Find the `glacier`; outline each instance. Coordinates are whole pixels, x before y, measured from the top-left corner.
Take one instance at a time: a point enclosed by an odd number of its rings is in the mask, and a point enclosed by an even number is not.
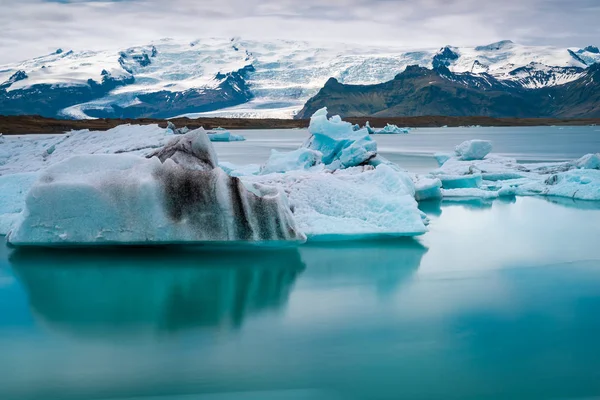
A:
[[[252,96],[242,96],[245,103],[233,106],[225,105],[214,110],[193,110],[176,113],[168,117],[185,116],[195,117],[206,116],[263,118],[292,118],[311,97],[315,95],[331,76],[346,84],[374,84],[391,80],[411,64],[429,68],[442,65],[457,73],[467,72],[483,76],[487,74],[509,83],[517,83],[526,88],[536,88],[563,84],[578,78],[584,69],[600,61],[600,55],[590,47],[574,49],[545,46],[528,46],[506,41],[475,47],[456,47],[450,46],[412,50],[392,46],[380,47],[349,44],[278,40],[249,40],[242,38],[203,38],[192,41],[165,38],[127,49],[117,48],[100,51],[68,51],[54,52],[24,61],[0,66],[0,90],[5,87],[8,93],[42,86],[49,89],[85,87],[91,81],[96,85],[102,85],[106,76],[121,84],[101,93],[95,99],[82,99],[73,104],[65,104],[59,111],[60,116],[72,118],[90,118],[99,113],[107,115],[114,111],[113,106],[126,108],[140,104],[148,94],[173,101],[194,91],[214,91],[226,77],[251,65],[254,70],[245,78]]]

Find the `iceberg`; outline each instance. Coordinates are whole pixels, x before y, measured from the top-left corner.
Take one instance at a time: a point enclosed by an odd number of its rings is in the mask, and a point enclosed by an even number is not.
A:
[[[399,172],[387,165],[382,164],[376,167],[369,165],[331,171],[324,169],[317,171],[304,171],[300,170],[256,176],[244,176],[240,178],[248,186],[257,184],[280,187],[287,195],[298,228],[312,240],[349,239],[370,236],[415,236],[427,232],[425,216],[418,210],[418,205],[415,199],[415,187],[407,173]]]
[[[313,114],[310,120],[309,129],[311,136],[306,142],[303,147],[313,150],[319,151],[322,155],[322,163],[332,169],[347,168],[366,164],[377,155],[377,145],[375,141],[371,139],[366,129],[354,130],[352,124],[344,121],[337,115],[327,119],[327,108],[322,108]]]
[[[455,148],[455,153],[458,159],[463,161],[476,160],[482,160],[485,156],[491,152],[492,148],[492,143],[487,140],[478,140],[476,139],[463,142]]]
[[[273,149],[269,158],[265,164],[260,168],[260,174],[281,173],[294,170],[306,170],[320,163],[322,158],[322,153],[318,151],[305,148],[300,148],[290,152],[280,152]]]
[[[410,132],[410,128],[401,128],[395,125],[391,124],[388,123],[384,128],[373,133],[380,134],[407,134]]]
[[[237,241],[248,242],[291,241],[305,241],[305,236],[297,227],[284,194],[275,188],[257,184],[248,190],[238,178],[227,175],[217,164],[216,155],[204,131],[198,130],[176,137],[163,148],[145,158],[133,155],[82,155],[73,157],[50,167],[42,173],[27,195],[25,209],[16,225],[6,239],[14,246],[40,245],[162,244]]]
[[[236,135],[222,128],[217,128],[212,131],[207,132],[210,141],[217,142],[223,142],[242,141],[246,140],[244,136],[240,135]]]

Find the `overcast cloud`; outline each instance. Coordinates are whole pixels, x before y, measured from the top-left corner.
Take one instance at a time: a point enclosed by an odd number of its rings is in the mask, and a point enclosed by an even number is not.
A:
[[[130,0],[108,1],[72,0],[0,0],[0,63],[12,62],[44,54],[59,48],[80,50],[120,48],[147,43],[165,37],[192,39],[206,37],[237,36],[250,39],[269,39],[276,38],[359,43],[411,48],[438,47],[448,44],[460,46],[484,44],[503,39],[510,39],[520,43],[578,47],[590,44],[600,45],[600,0],[501,0],[226,0]]]

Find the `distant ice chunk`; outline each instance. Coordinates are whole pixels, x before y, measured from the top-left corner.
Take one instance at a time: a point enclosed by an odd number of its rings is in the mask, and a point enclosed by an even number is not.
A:
[[[241,178],[247,186],[257,183],[280,187],[288,196],[290,205],[299,228],[303,232],[310,238],[327,239],[354,238],[368,236],[409,236],[418,235],[426,232],[425,220],[417,207],[414,184],[406,173],[399,172],[384,164],[377,167],[364,166],[332,171],[323,170],[319,172],[293,171],[283,174],[274,174],[259,176],[247,176]]]
[[[455,148],[455,153],[458,159],[463,161],[476,160],[482,160],[486,155],[490,153],[492,149],[492,145],[491,141],[485,140],[480,140],[476,139],[463,142]]]
[[[296,150],[288,152],[280,152],[273,149],[269,158],[260,171],[261,174],[277,173],[282,173],[294,170],[306,170],[320,163],[322,158],[322,153],[318,151],[305,148],[300,148]]]
[[[244,136],[240,135],[236,135],[222,128],[218,128],[207,132],[210,141],[217,142],[223,142],[242,141],[246,140]]]
[[[375,131],[370,125],[369,121],[367,121],[364,128],[366,129],[369,134],[372,134],[377,133]]]
[[[285,195],[275,188],[256,184],[249,191],[237,177],[231,177],[216,165],[217,161],[211,144],[203,131],[199,130],[176,138],[148,159],[132,155],[94,155],[76,156],[48,168],[30,190],[26,198],[26,208],[17,224],[7,238],[14,245],[79,245],[191,243],[214,241],[241,241],[258,242],[283,240],[302,241],[306,238],[297,228]]]
[[[377,155],[377,145],[375,141],[371,139],[366,129],[362,129],[354,131],[351,123],[343,121],[338,115],[327,119],[327,108],[322,108],[313,114],[310,121],[309,130],[311,136],[304,145],[304,147],[310,149],[318,151],[322,153],[322,162],[331,169],[346,168],[361,165],[366,163]]]
[[[384,128],[375,132],[377,134],[407,134],[410,132],[410,128],[401,128],[395,125],[391,124],[388,123]]]

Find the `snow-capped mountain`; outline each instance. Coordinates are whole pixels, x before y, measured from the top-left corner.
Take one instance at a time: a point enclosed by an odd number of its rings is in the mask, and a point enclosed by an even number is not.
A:
[[[58,50],[51,54],[14,64],[0,66],[0,114],[39,114],[44,116],[74,118],[117,117],[172,117],[182,115],[196,116],[201,115],[253,117],[291,117],[332,77],[345,84],[372,84],[388,81],[411,65],[433,68],[447,67],[452,72],[494,77],[498,81],[527,88],[539,88],[563,84],[580,78],[588,66],[600,61],[600,51],[594,46],[578,49],[518,45],[508,40],[472,48],[447,46],[440,49],[407,50],[388,48],[367,48],[363,46],[324,44],[290,41],[251,41],[235,39],[206,39],[183,43],[168,38],[148,45],[123,50],[78,52]]]

